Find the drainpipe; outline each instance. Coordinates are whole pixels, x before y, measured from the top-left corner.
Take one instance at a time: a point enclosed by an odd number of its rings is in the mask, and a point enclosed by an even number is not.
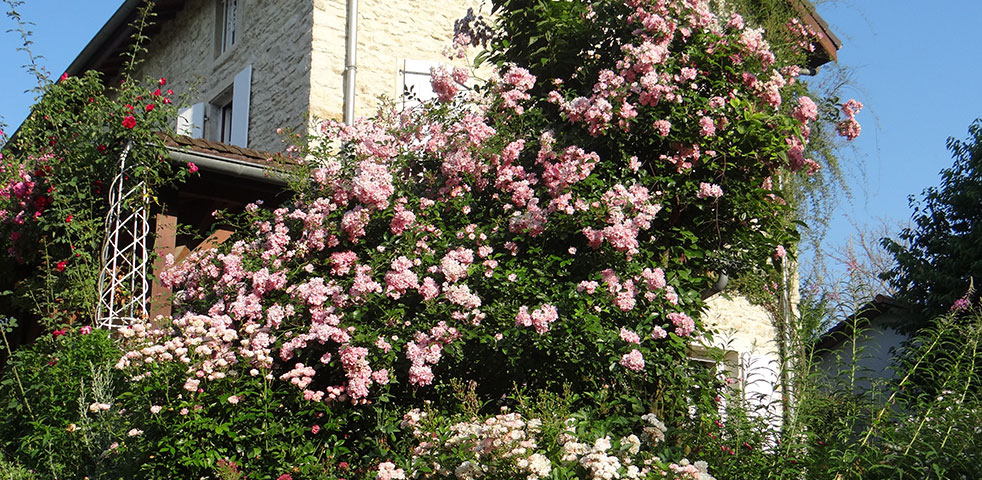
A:
[[[347,0],[347,7],[346,57],[345,59],[344,82],[344,123],[348,125],[353,125],[354,121],[355,85],[355,78],[357,67],[356,57],[357,45],[357,14],[358,0]]]
[[[728,277],[725,273],[721,273],[713,286],[701,292],[701,299],[706,300],[711,297],[723,291],[726,287],[728,283]]]
[[[286,185],[285,177],[262,166],[242,161],[199,152],[191,152],[179,148],[167,147],[171,160],[181,164],[192,162],[203,169],[219,172],[230,176],[246,178],[262,182],[280,185]]]

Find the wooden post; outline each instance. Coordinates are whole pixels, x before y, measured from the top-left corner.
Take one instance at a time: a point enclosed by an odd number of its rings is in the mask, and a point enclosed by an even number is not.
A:
[[[151,291],[150,322],[155,325],[157,316],[170,316],[172,303],[171,297],[172,293],[171,289],[160,284],[159,276],[164,268],[166,255],[175,253],[176,245],[177,216],[163,214],[157,214],[156,221],[154,248],[155,257],[152,273],[153,277]]]

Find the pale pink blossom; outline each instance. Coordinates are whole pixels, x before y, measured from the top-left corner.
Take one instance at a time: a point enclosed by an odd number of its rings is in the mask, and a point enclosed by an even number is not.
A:
[[[621,327],[619,334],[620,339],[628,343],[636,344],[640,344],[640,336],[637,334],[623,327]]]
[[[723,190],[719,185],[702,182],[699,185],[699,190],[696,195],[696,198],[702,199],[711,198],[720,198],[723,194]]]
[[[710,136],[714,136],[716,132],[715,124],[712,118],[707,116],[703,116],[699,121],[700,129],[700,136],[706,137]]]
[[[850,99],[842,105],[842,111],[845,116],[849,118],[854,118],[864,107],[862,103],[854,99]]]
[[[663,328],[659,326],[655,326],[652,332],[651,337],[654,339],[663,339],[667,337],[667,331]]]
[[[639,372],[643,370],[645,366],[645,363],[643,355],[638,349],[634,349],[628,353],[623,355],[619,363],[626,368],[635,372]]]
[[[378,472],[376,476],[376,480],[401,480],[406,479],[404,470],[396,467],[392,462],[383,462],[378,465]]]
[[[800,96],[798,99],[798,105],[792,112],[792,116],[799,121],[803,123],[816,120],[818,112],[816,104],[808,96]]]
[[[439,102],[448,102],[452,100],[458,91],[457,83],[449,67],[445,65],[440,65],[435,67],[431,67],[430,74],[432,91],[437,94],[437,98]]]
[[[678,336],[683,337],[690,335],[695,329],[695,323],[689,316],[683,313],[668,313],[667,318],[676,326],[675,332]]]
[[[671,123],[667,120],[656,120],[653,125],[656,131],[662,136],[666,136],[670,133],[671,127]]]

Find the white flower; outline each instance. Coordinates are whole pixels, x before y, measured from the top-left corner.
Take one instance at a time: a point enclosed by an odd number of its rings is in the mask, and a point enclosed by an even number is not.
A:
[[[527,458],[525,469],[530,472],[528,479],[533,480],[547,476],[550,474],[552,466],[550,460],[542,454],[533,454]]]
[[[620,439],[621,447],[626,449],[630,455],[635,455],[639,453],[641,443],[639,438],[636,435],[632,434],[627,437]]]

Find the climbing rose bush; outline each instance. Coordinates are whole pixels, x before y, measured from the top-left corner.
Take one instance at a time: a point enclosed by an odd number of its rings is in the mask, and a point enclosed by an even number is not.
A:
[[[194,253],[177,265],[171,257],[160,281],[175,292],[175,317],[119,330],[133,344],[116,365],[140,381],[177,364],[184,372],[173,384],[174,394],[193,399],[245,376],[292,388],[306,401],[328,405],[344,429],[373,428],[364,418],[396,418],[426,399],[437,409],[455,409],[444,393],[454,382],[472,381],[484,399],[494,399],[518,386],[533,391],[571,387],[578,392],[613,386],[635,398],[657,398],[644,406],[675,425],[688,422],[690,401],[709,416],[718,411],[713,388],[692,389],[686,358],[690,344],[712,336],[698,319],[703,306],[699,293],[719,271],[735,274],[772,269],[772,253],[794,243],[796,232],[775,177],[811,172],[820,166],[805,155],[811,122],[817,121],[814,101],[794,94],[798,68],[777,60],[759,31],[746,27],[738,14],[720,19],[701,1],[629,2],[567,4],[578,29],[606,31],[610,46],[582,45],[581,64],[566,77],[543,77],[550,59],[530,57],[527,65],[501,63],[494,78],[468,91],[465,75],[443,68],[433,78],[438,100],[401,112],[387,110],[349,126],[328,120],[297,150],[294,201],[276,209],[250,204],[237,240],[222,249]],[[382,478],[400,478],[411,473],[378,461],[364,463]],[[530,476],[546,476],[545,461],[527,456],[516,467]],[[602,439],[590,438],[594,444],[570,462],[607,455]],[[702,471],[682,464],[674,474],[695,477]],[[454,45],[467,45],[467,31],[461,30]],[[621,465],[595,468],[631,471]]]
[[[130,78],[108,88],[96,72],[75,77],[63,76],[58,82],[45,87],[45,94],[19,129],[16,137],[10,141],[0,132],[0,247],[7,261],[0,262],[0,291],[11,290],[11,309],[4,313],[39,320],[46,327],[53,329],[94,318],[98,277],[111,189],[125,150],[128,164],[142,178],[147,189],[147,204],[154,202],[160,191],[183,180],[188,174],[159,159],[166,153],[159,132],[169,130],[177,111],[173,104],[174,92],[166,88],[166,79],[138,81]]]

